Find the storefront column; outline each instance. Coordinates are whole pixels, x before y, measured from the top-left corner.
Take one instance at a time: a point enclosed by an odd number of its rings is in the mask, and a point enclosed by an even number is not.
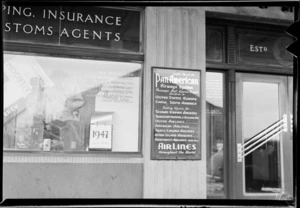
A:
[[[205,108],[205,11],[200,8],[154,7],[147,7],[145,11],[145,64],[144,99],[143,134],[144,172],[144,181],[143,194],[144,198],[194,198],[201,199],[206,198],[206,155]],[[201,160],[151,160],[151,130],[152,132],[151,120],[151,66],[201,70],[201,151]]]

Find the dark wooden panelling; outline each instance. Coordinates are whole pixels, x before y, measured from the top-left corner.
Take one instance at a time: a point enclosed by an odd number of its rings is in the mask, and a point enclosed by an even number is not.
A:
[[[233,26],[229,26],[228,29],[228,38],[227,42],[228,46],[227,51],[227,60],[229,64],[235,64],[236,62],[236,40],[235,27]]]

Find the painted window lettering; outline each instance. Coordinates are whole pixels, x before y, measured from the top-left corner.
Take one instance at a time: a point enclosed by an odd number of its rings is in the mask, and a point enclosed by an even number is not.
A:
[[[268,50],[268,48],[264,46],[262,46],[250,45],[250,52],[258,52],[262,53],[263,52],[267,52]]]

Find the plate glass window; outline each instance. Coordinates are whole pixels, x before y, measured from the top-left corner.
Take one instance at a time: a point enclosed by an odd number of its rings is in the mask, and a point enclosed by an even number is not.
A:
[[[225,129],[225,125],[224,118],[225,120],[224,96],[224,77],[223,73],[211,72],[206,72],[206,117],[207,139],[206,143],[207,147],[207,189],[208,197],[220,197],[224,196],[224,151]]]
[[[117,62],[38,56],[4,54],[4,148],[17,150],[72,151],[84,151],[101,150],[117,152],[139,152],[139,135],[141,80],[141,74],[142,65],[137,63]],[[126,133],[126,140],[123,138]]]

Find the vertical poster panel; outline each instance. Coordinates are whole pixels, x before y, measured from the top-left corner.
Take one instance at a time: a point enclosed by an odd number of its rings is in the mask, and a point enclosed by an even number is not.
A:
[[[152,67],[152,124],[151,159],[164,160],[201,160],[200,119],[201,117],[200,94],[201,84],[200,71],[194,70],[162,68]]]

